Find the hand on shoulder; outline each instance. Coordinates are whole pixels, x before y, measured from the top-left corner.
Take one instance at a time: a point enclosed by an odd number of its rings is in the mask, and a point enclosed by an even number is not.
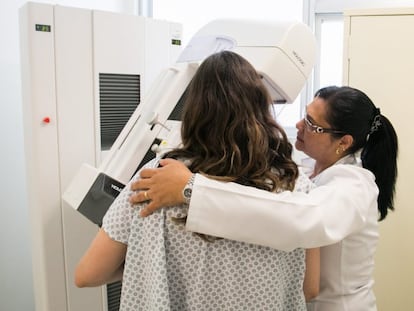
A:
[[[182,162],[172,159],[162,159],[160,162],[161,167],[152,169],[143,169],[140,173],[140,179],[139,179],[131,184],[131,189],[133,193],[130,198],[130,202],[133,204],[148,202],[148,204],[141,210],[140,214],[144,217],[149,215],[160,208],[184,203],[184,198],[182,192],[187,182],[191,177],[192,173]]]

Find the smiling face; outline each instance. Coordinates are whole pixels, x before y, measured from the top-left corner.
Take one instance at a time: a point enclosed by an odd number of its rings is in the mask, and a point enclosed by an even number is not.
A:
[[[348,134],[340,138],[335,138],[328,132],[323,130],[331,130],[331,127],[325,119],[327,106],[325,100],[321,98],[315,97],[313,101],[307,106],[305,118],[296,123],[296,127],[298,130],[295,145],[296,149],[303,152],[316,161],[315,170],[315,174],[330,166],[340,159],[344,154],[349,145],[345,144],[344,137],[349,136]]]

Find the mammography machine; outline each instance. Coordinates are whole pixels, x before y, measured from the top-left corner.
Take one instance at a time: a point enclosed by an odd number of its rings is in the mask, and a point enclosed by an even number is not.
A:
[[[245,57],[257,70],[262,75],[264,83],[269,90],[274,103],[292,103],[303,87],[313,67],[316,56],[316,46],[314,37],[309,28],[301,22],[270,22],[242,20],[217,20],[208,24],[196,33],[174,65],[164,70],[157,79],[120,134],[103,163],[97,168],[86,165],[82,166],[63,196],[64,201],[100,226],[102,218],[110,204],[133,175],[145,162],[164,150],[176,147],[180,141],[180,116],[181,104],[180,100],[199,65],[208,55],[223,50],[231,50]]]
[[[109,152],[110,148],[160,72],[175,63],[182,50],[182,24],[130,14],[87,9],[42,3],[26,2],[20,9],[20,45],[22,77],[22,112],[24,120],[24,141],[27,194],[27,205],[30,216],[30,234],[32,254],[35,309],[41,311],[115,311],[119,301],[116,297],[120,290],[119,284],[110,285],[84,290],[76,287],[73,280],[76,264],[98,229],[95,225],[75,210],[66,206],[62,199],[62,195],[83,162],[98,168]]]

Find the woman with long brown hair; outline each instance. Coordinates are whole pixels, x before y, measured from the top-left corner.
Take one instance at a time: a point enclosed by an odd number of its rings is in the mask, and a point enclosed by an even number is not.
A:
[[[305,251],[301,249],[285,252],[261,246],[186,232],[182,223],[187,216],[188,206],[184,204],[161,210],[143,219],[139,213],[145,204],[134,206],[129,203],[131,192],[129,183],[117,198],[104,217],[103,226],[77,267],[75,283],[79,286],[97,286],[120,277],[123,269],[123,283],[120,310],[306,310],[303,289],[305,266]],[[167,153],[164,157],[173,157],[186,164],[190,170],[218,180],[235,182],[272,192],[291,190],[307,191],[313,186],[306,177],[298,174],[298,169],[291,157],[292,147],[282,129],[272,117],[270,97],[259,75],[250,63],[236,53],[225,51],[212,55],[203,61],[186,91],[182,121],[182,146]],[[158,167],[159,158],[149,163],[146,167]],[[139,171],[132,182],[138,178]]]

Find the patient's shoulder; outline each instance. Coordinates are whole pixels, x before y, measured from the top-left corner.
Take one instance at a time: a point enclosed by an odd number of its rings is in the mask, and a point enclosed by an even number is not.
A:
[[[303,192],[308,192],[312,189],[316,187],[315,185],[310,179],[304,171],[300,168],[299,169],[299,175],[296,181],[294,191]]]

